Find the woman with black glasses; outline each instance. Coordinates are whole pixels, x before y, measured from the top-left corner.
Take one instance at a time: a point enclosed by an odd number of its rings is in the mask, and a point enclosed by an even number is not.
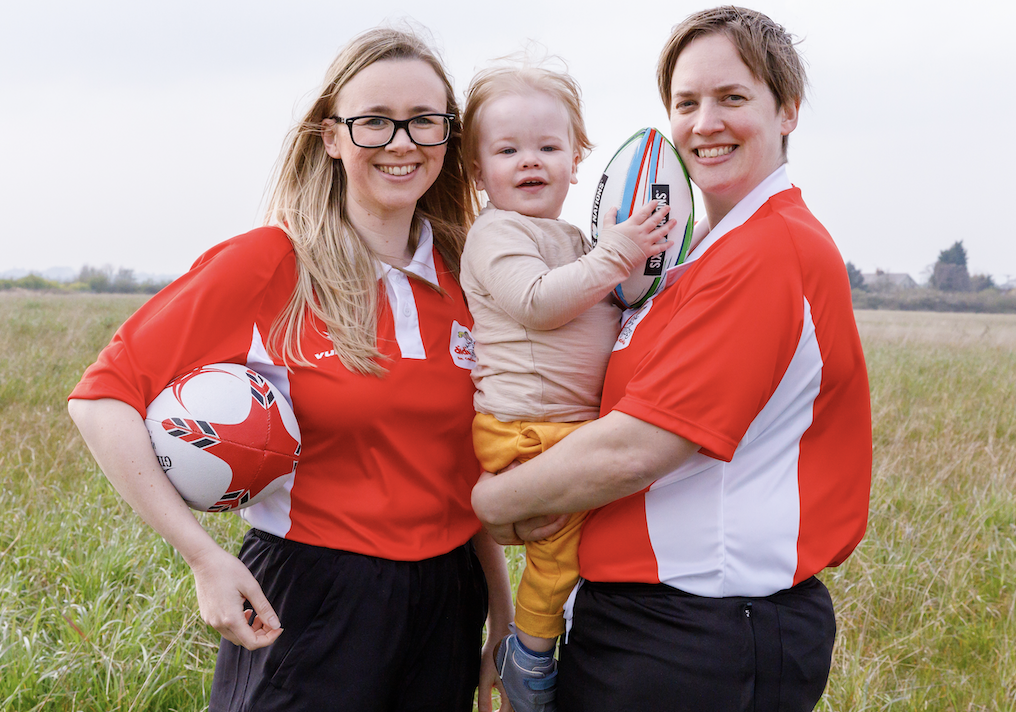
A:
[[[469,710],[481,674],[481,709],[489,709],[494,674],[490,652],[478,655],[488,599],[481,559],[490,580],[491,642],[507,634],[511,603],[502,551],[482,532],[470,506],[470,491],[480,472],[472,451],[471,321],[457,281],[459,256],[476,201],[463,170],[455,95],[438,57],[414,35],[376,29],[353,40],[332,64],[318,99],[288,139],[264,227],[224,242],[200,257],[190,271],[152,299],[123,326],[71,394],[70,412],[105,474],[136,511],[181,553],[193,570],[202,617],[223,635],[209,704],[211,710]],[[147,405],[171,379],[200,365],[218,362],[242,363],[268,377],[291,401],[303,438],[301,461],[292,482],[242,513],[251,525],[238,559],[220,548],[195,520],[158,465],[142,421]]]

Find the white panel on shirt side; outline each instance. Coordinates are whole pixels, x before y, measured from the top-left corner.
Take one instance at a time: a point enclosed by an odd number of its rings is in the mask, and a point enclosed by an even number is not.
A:
[[[240,516],[254,527],[280,537],[285,537],[291,527],[291,491],[295,482],[295,475],[287,478],[281,487],[264,500],[239,511]],[[247,357],[247,367],[255,371],[271,382],[283,395],[291,407],[293,406],[289,373],[285,366],[275,364],[268,352],[264,341],[256,324],[252,328],[251,344]]]
[[[654,483],[644,497],[648,532],[657,563],[659,580],[695,595],[718,597],[723,588],[724,558],[723,484],[725,463],[696,452],[675,471]]]
[[[289,373],[285,366],[276,364],[268,353],[265,343],[256,324],[252,328],[252,335],[251,344],[247,357],[247,367],[255,371],[271,382],[284,395],[291,408],[293,404],[290,388]]]
[[[794,355],[773,395],[751,424],[729,464],[697,453],[675,472],[656,482],[646,496],[647,521],[661,581],[691,593],[707,596],[764,596],[791,586],[797,565],[797,541],[800,524],[798,475],[799,441],[813,421],[813,408],[820,389],[822,365],[809,303],[804,299],[804,326]]]

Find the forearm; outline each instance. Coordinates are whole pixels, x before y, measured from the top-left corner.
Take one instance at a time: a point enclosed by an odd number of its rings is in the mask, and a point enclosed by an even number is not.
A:
[[[601,231],[596,246],[578,259],[530,278],[521,295],[520,312],[512,315],[527,327],[547,330],[556,328],[570,321],[605,297],[614,287],[629,277],[636,266],[642,264],[649,254],[657,254],[673,224],[657,229],[658,218],[650,218],[655,203],[645,206],[623,227],[612,225]],[[652,245],[644,240],[650,240],[657,245]]]
[[[580,244],[583,239],[576,227],[546,234],[538,231],[525,219],[485,220],[481,218],[471,231],[463,258],[464,286],[476,282],[472,287],[481,298],[489,300],[514,321],[533,329],[548,330],[563,325],[604,298],[616,284],[628,277],[633,266],[645,258],[641,249],[633,240],[615,229],[605,230],[601,244],[584,255]],[[554,245],[560,246],[564,253],[555,255]],[[542,246],[550,248],[547,255]]]
[[[472,539],[475,550],[486,578],[488,590],[488,635],[493,635],[497,630],[507,632],[508,624],[514,619],[514,609],[511,589],[503,547],[495,542],[485,530],[481,529]]]
[[[473,544],[486,578],[488,590],[488,615],[486,623],[486,638],[480,653],[480,673],[478,683],[477,708],[481,712],[493,712],[492,689],[498,689],[501,701],[505,701],[507,697],[494,665],[494,654],[501,640],[511,632],[509,626],[514,617],[514,611],[506,563],[503,548],[494,541],[485,530],[481,529],[472,539]],[[507,709],[502,702],[501,710]]]
[[[534,260],[525,256],[504,255],[490,265],[491,282],[490,291],[496,304],[507,312],[513,319],[529,328],[548,330],[562,326],[581,314],[606,297],[610,290],[629,275],[635,263],[628,254],[603,244],[575,261],[550,269],[544,264],[534,264]]]
[[[103,472],[120,494],[145,521],[182,555],[194,574],[196,595],[203,619],[231,642],[252,650],[272,644],[282,633],[280,620],[255,579],[243,563],[217,545],[197,521],[158,464],[144,422],[131,406],[115,399],[73,400],[68,404],[70,414]],[[252,620],[244,610],[244,601],[251,603],[255,614]]]
[[[494,477],[482,479],[473,490],[472,503],[477,515],[485,524],[503,525],[542,515],[576,512],[598,507],[641,490],[678,467],[698,446],[679,436],[620,412],[615,411],[580,428],[543,454],[511,470]]]
[[[616,285],[626,279],[631,272],[634,263],[624,258],[623,254],[609,249],[604,246],[600,246],[574,262],[553,269],[528,284],[524,292],[520,295],[519,320],[531,328],[552,329],[567,323],[605,298]]]
[[[128,404],[112,399],[95,400],[71,400],[68,406],[70,414],[103,473],[126,502],[169,543],[177,549],[192,568],[204,554],[219,548],[197,521],[162,470],[155,456],[147,430],[139,414]]]

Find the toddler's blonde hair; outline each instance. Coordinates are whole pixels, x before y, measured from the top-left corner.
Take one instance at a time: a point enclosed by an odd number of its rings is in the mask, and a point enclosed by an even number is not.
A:
[[[481,70],[472,80],[466,94],[466,100],[463,116],[463,155],[468,173],[473,179],[479,151],[479,124],[483,107],[495,99],[505,95],[524,95],[536,92],[545,94],[560,102],[567,110],[573,149],[579,154],[581,160],[587,157],[593,146],[588,137],[582,115],[581,91],[577,82],[564,71],[556,71],[511,57],[500,60],[512,63]]]

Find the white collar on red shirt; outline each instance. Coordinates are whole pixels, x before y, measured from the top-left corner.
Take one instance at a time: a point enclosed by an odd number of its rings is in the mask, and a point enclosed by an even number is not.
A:
[[[409,272],[433,284],[439,284],[433,256],[433,234],[429,221],[423,220],[417,247],[411,262],[403,271],[383,263],[379,264],[379,277],[384,281],[385,289],[392,312],[395,326],[395,336],[403,358],[425,359],[426,355],[420,331],[419,317],[409,278],[404,272]]]
[[[423,219],[418,244],[411,261],[403,270],[411,273],[433,284],[437,284],[438,280],[433,257],[433,233],[429,221]],[[385,263],[380,263],[378,277],[387,280],[391,275],[402,274],[402,272]]]
[[[787,174],[786,164],[782,164],[730,210],[714,228],[710,228],[707,216],[694,225],[693,242],[699,241],[694,250],[689,253],[685,262],[668,270],[667,277],[668,286],[682,274],[689,264],[700,257],[724,235],[743,224],[773,196],[793,187]]]

